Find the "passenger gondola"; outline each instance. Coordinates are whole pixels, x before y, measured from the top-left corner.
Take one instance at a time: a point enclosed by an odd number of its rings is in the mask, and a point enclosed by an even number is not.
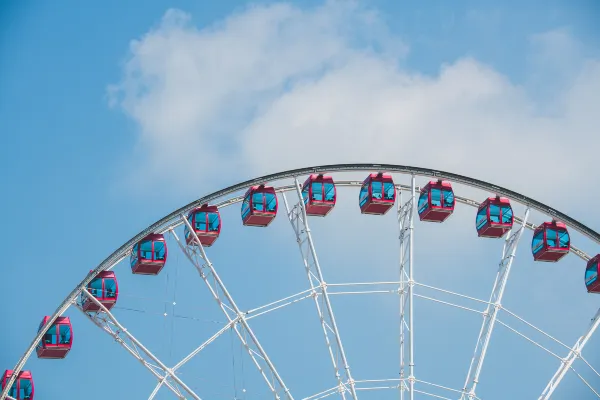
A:
[[[513,211],[509,199],[497,196],[495,197],[490,197],[480,204],[476,217],[476,229],[479,237],[494,238],[499,238],[503,236],[512,229],[514,221]]]
[[[87,286],[87,291],[97,300],[109,310],[116,304],[118,296],[118,283],[114,271],[101,271]],[[82,293],[80,299],[80,304],[84,312],[96,312],[100,311],[100,307],[84,293]]]
[[[17,375],[17,379],[16,379],[8,392],[8,396],[9,396],[16,400],[34,400],[34,384],[31,373],[30,371],[22,371]],[[4,390],[9,380],[13,374],[13,370],[6,370],[2,376],[0,383],[1,383],[0,388]]]
[[[165,264],[167,259],[167,247],[164,235],[160,234],[150,234],[136,244],[133,247],[130,259],[130,264],[133,274],[150,275],[156,275],[161,271]]]
[[[440,223],[445,221],[453,213],[455,206],[455,199],[453,190],[450,182],[439,180],[432,180],[421,189],[420,195],[418,201],[418,214],[421,221],[436,222]]]
[[[379,172],[381,173],[372,173],[364,180],[359,193],[359,205],[362,214],[382,215],[386,214],[395,203],[396,195],[396,191],[393,180],[392,175]]]
[[[273,221],[277,214],[278,206],[277,196],[274,188],[263,184],[249,188],[245,194],[241,209],[241,214],[243,225],[247,226],[266,227]]]
[[[302,189],[302,195],[306,210],[307,215],[312,216],[319,216],[323,217],[333,210],[336,203],[336,188],[332,177],[321,174],[312,174],[304,183]]]
[[[43,336],[42,340],[37,345],[36,350],[38,358],[45,359],[64,359],[72,347],[73,336],[72,326],[69,317],[58,317],[49,329]],[[40,324],[38,329],[38,333],[52,317],[46,316]]]
[[[187,216],[188,221],[193,228],[202,246],[207,247],[212,246],[219,236],[221,229],[221,219],[218,207],[205,204],[193,210]],[[187,225],[186,225],[185,232],[186,244],[195,246],[196,242]]]
[[[570,237],[566,225],[563,223],[553,220],[552,222],[544,222],[535,229],[532,241],[532,253],[535,261],[552,262],[556,262],[569,253],[570,249]]]

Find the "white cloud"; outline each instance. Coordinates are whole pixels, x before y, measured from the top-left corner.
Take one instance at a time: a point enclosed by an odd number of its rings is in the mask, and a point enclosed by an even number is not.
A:
[[[111,88],[114,101],[140,125],[136,166],[153,172],[153,180],[159,179],[184,192],[198,196],[200,183],[212,187],[224,179],[231,182],[286,168],[337,162],[384,162],[432,167],[486,179],[559,205],[560,197],[555,189],[557,183],[572,191],[582,180],[595,178],[590,168],[600,141],[595,133],[600,117],[594,109],[600,93],[600,62],[571,56],[574,61],[563,62],[553,49],[571,55],[580,54],[573,38],[563,29],[532,37],[539,78],[535,85],[565,83],[552,93],[558,105],[551,114],[539,112],[544,99],[513,83],[498,71],[469,57],[441,67],[437,76],[426,76],[400,67],[409,47],[390,33],[377,14],[350,3],[333,1],[314,9],[302,10],[289,5],[255,6],[244,10],[209,28],[199,30],[192,26],[188,14],[174,10],[167,11],[160,25],[133,43],[122,82]]]

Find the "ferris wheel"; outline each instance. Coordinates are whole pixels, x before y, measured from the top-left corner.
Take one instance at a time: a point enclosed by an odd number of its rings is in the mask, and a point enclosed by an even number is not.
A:
[[[396,398],[409,400],[429,398],[470,400],[487,398],[479,390],[485,382],[502,379],[496,371],[491,377],[481,372],[499,335],[498,327],[549,356],[554,375],[547,376],[546,384],[535,388],[539,400],[550,399],[568,373],[580,380],[590,396],[600,396],[591,379],[600,380],[600,373],[582,352],[600,323],[600,310],[570,329],[578,331],[575,343],[567,344],[506,306],[504,297],[513,265],[522,261],[524,248],[536,265],[549,265],[571,257],[581,270],[563,270],[561,274],[582,274],[587,294],[600,293],[600,254],[588,254],[571,239],[589,240],[592,248],[600,244],[600,234],[567,215],[523,195],[483,181],[451,173],[416,167],[381,164],[337,164],[297,169],[260,177],[214,192],[170,213],[129,240],[87,274],[51,315],[43,316],[36,335],[16,365],[2,374],[0,400],[34,400],[34,374],[44,374],[46,366],[33,371],[25,368],[31,355],[41,359],[64,359],[77,346],[73,340],[77,327],[67,312],[75,309],[136,360],[154,377],[156,385],[138,398],[158,399],[159,393],[182,399],[257,399],[262,398],[315,400],[336,397],[346,400]],[[213,308],[224,320],[217,329],[177,363],[168,363],[126,327],[119,314],[118,302],[127,290],[121,280],[126,275],[132,277],[164,275],[174,259],[181,260],[198,274],[207,295],[214,300]],[[227,245],[224,233],[234,222],[227,219],[224,212],[237,204],[241,209],[241,226],[256,232],[283,218],[300,252],[299,260],[285,260],[304,275],[297,287],[302,289],[248,308],[239,301],[242,284],[231,290],[230,274],[224,279],[218,258],[212,256],[214,249]],[[354,213],[374,223],[394,224],[395,234],[393,245],[399,253],[393,280],[332,281],[323,259],[315,226],[323,227],[343,198],[351,199]],[[486,288],[488,297],[481,298],[430,283],[416,256],[415,241],[435,241],[435,230],[448,223],[458,211],[470,213],[476,224],[468,226],[479,240],[500,251],[485,255],[492,260],[484,270],[492,284]],[[453,365],[463,379],[450,386],[428,379],[432,367],[420,361],[419,343],[446,335],[452,325],[442,324],[435,329],[419,330],[419,300],[478,315],[476,332],[467,335],[459,325],[458,334],[472,345],[463,365]],[[181,372],[190,361],[200,357],[227,334],[238,344],[246,362],[245,371],[255,382],[236,383],[235,397],[208,394],[212,382],[191,377]],[[282,326],[271,327],[268,336],[256,326],[274,313],[292,312],[296,304],[311,305],[299,325],[310,324],[318,328],[321,343],[285,345],[310,354],[315,346],[327,356],[308,368],[289,370],[295,361],[278,356],[270,340],[287,330]],[[341,297],[364,299],[364,295],[387,296],[394,311],[385,321],[395,329],[375,332],[383,337],[352,338],[355,330],[346,328],[338,316],[352,314],[351,306],[335,302]],[[377,371],[380,367],[357,368],[350,343],[362,343],[368,352],[368,343],[380,341],[393,361],[386,377],[364,376],[366,371]],[[329,371],[317,381],[320,389],[312,391],[311,369]],[[521,399],[518,389],[506,384],[506,392],[497,398]],[[515,328],[504,318],[512,318],[528,330]],[[260,386],[265,391],[255,395],[247,388]],[[425,252],[435,254],[438,248],[433,243]],[[247,256],[247,264],[257,263],[257,256]],[[429,225],[427,234],[420,238],[419,229]],[[438,352],[433,360],[442,360],[445,355]],[[539,224],[534,223],[533,213],[538,213]],[[210,361],[217,369],[218,357]],[[554,346],[542,344],[542,339]]]

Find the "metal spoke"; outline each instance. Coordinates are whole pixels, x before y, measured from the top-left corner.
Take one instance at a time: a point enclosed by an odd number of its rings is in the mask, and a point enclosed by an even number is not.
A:
[[[398,195],[399,199],[398,203],[397,218],[399,227],[400,267],[399,273],[400,277],[400,284],[398,290],[400,297],[399,311],[400,315],[400,379],[402,383],[399,385],[400,399],[404,400],[404,393],[407,389],[410,400],[414,400],[414,385],[415,381],[414,368],[414,288],[415,284],[413,272],[413,252],[414,216],[416,193],[416,187],[415,176],[413,175],[411,181],[411,195],[409,199],[406,203],[402,204],[402,192],[398,189]],[[406,364],[405,356],[406,350],[406,330],[408,330],[408,385],[405,384]],[[406,320],[406,308],[408,304],[408,323]]]
[[[170,231],[186,256],[194,266],[223,312],[229,323],[233,323],[233,328],[242,343],[276,399],[281,399],[280,394],[265,372],[265,368],[261,364],[256,356],[263,360],[267,368],[283,391],[285,397],[289,400],[294,400],[292,395],[248,323],[244,314],[238,307],[217,273],[213,265],[207,256],[203,246],[198,237],[194,229],[184,215],[180,216],[192,236],[194,241],[194,245],[184,246],[179,238],[173,230]],[[245,339],[238,326],[238,322],[250,337],[250,342]],[[217,290],[221,291],[225,297],[223,300],[219,295]],[[214,282],[215,288],[209,280],[209,274]],[[253,350],[250,346],[251,341],[257,351]],[[232,310],[233,314],[227,310]]]
[[[160,380],[164,380],[168,375],[187,392],[190,396],[196,400],[202,399],[192,390],[152,353],[122,325],[106,307],[93,296],[89,292],[86,288],[82,288],[82,293],[98,306],[102,312],[95,313],[94,318],[90,313],[86,313],[78,304],[74,305],[97,326],[114,338],[116,342],[126,349],[132,355],[137,359]],[[176,387],[175,387],[165,380],[165,384],[180,398],[184,398]],[[165,374],[164,376],[156,371],[157,367],[146,360],[142,355],[140,351],[157,364],[159,369]],[[124,339],[121,335],[125,336]]]
[[[317,311],[319,317],[339,388],[341,397],[345,400],[345,393],[348,389],[341,375],[334,351],[339,354],[343,364],[345,379],[349,384],[351,396],[354,400],[358,399],[355,386],[335,318],[328,292],[318,258],[308,222],[308,218],[299,181],[295,177],[295,183],[298,199],[298,203],[290,209],[286,196],[282,194],[290,223],[294,230],[307,275]],[[321,309],[318,297],[319,293],[323,298],[326,310],[326,315]],[[330,328],[334,336],[335,342],[330,341],[327,328]]]
[[[585,333],[577,341],[568,354],[564,359],[561,359],[561,364],[559,368],[548,383],[538,400],[545,400],[549,399],[568,371],[572,366],[575,360],[579,358],[584,347],[600,324],[600,309],[599,309]]]
[[[495,324],[498,312],[501,307],[502,298],[519,241],[525,228],[529,214],[529,208],[527,208],[520,228],[515,232],[509,231],[503,247],[502,259],[501,259],[489,303],[483,316],[484,318],[475,349],[474,355],[471,362],[461,397],[461,399],[474,399],[477,385],[490,340]]]

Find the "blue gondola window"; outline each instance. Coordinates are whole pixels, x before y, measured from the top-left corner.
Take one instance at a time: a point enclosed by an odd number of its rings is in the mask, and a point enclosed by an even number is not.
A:
[[[66,325],[60,325],[58,326],[59,334],[59,344],[69,344],[71,339],[71,331],[70,326]]]
[[[302,191],[302,197],[305,205],[308,204],[309,198],[309,187],[308,185],[304,187]]]
[[[368,184],[363,184],[363,185],[361,188],[359,200],[360,207],[362,207],[368,200],[368,195],[369,189]]]
[[[332,183],[325,183],[324,186],[325,197],[325,201],[330,202],[336,201],[335,200],[335,185]]]
[[[510,224],[512,221],[513,213],[512,208],[508,205],[503,205],[502,208],[502,223],[505,224]]]
[[[260,212],[264,211],[263,197],[263,193],[254,193],[252,196],[252,206],[254,211],[258,211]]]
[[[478,211],[476,219],[476,227],[478,230],[482,228],[487,222],[487,208],[485,207]]]
[[[52,325],[49,330],[44,334],[43,341],[46,344],[52,344],[56,345],[57,343],[57,338],[56,333],[57,325]]]
[[[206,220],[206,212],[197,212],[195,216],[195,230],[198,231],[205,232],[207,227]]]
[[[132,251],[130,260],[130,264],[132,268],[137,264],[138,260],[138,252],[139,244],[135,244]]]
[[[383,196],[382,193],[382,189],[383,187],[382,182],[372,181],[371,184],[372,188],[371,189],[372,195],[372,199],[381,200]]]
[[[242,218],[246,218],[246,217],[250,212],[250,208],[249,204],[250,200],[248,195],[244,199],[242,206]]]
[[[428,191],[423,191],[420,195],[418,202],[418,213],[421,214],[427,209],[429,205],[428,202]]]
[[[159,260],[161,261],[165,259],[165,255],[166,251],[165,250],[165,243],[162,241],[158,241],[154,242],[154,252],[155,260]]]
[[[565,248],[569,247],[570,243],[570,238],[568,233],[566,230],[562,230],[558,232],[559,241],[559,245],[561,248]]]
[[[265,193],[264,196],[265,196],[266,210],[268,212],[275,212],[276,210],[277,201],[276,194],[272,193]]]
[[[384,185],[384,199],[392,201],[395,197],[395,188],[393,183],[389,182],[385,182]]]
[[[105,278],[104,280],[105,292],[104,297],[107,298],[116,298],[116,280],[112,278]]]
[[[598,262],[596,262],[592,264],[586,269],[585,278],[586,287],[592,284],[597,281],[598,275]]]
[[[322,202],[323,200],[323,186],[321,182],[313,182],[312,185],[312,200]]]
[[[102,279],[98,278],[95,278],[97,279],[92,280],[88,286],[88,288],[93,297],[99,298],[103,297],[102,294]]]
[[[218,214],[216,213],[209,213],[208,216],[208,230],[211,232],[217,232],[219,231],[220,223],[220,219]]]
[[[443,190],[444,206],[446,208],[452,208],[454,205],[454,195],[453,191],[447,190]]]
[[[500,223],[500,213],[501,209],[499,205],[494,204],[490,204],[490,222],[496,223]]]
[[[33,391],[32,388],[32,384],[30,379],[21,379],[19,380],[20,386],[19,391],[20,399],[26,400],[30,399]]]
[[[17,398],[17,381],[15,381],[12,386],[8,393],[8,395],[14,398]]]
[[[557,247],[557,231],[554,229],[547,229],[546,234],[546,242],[548,247]]]
[[[534,254],[538,253],[542,249],[544,244],[543,237],[544,232],[545,231],[541,230],[540,231],[536,233],[533,239],[532,244],[532,249]]]
[[[148,240],[141,242],[140,249],[140,255],[142,259],[151,260],[152,260],[152,241]]]
[[[441,201],[441,189],[436,188],[432,188],[434,189],[431,189],[431,205],[435,207],[440,207],[442,206]]]

